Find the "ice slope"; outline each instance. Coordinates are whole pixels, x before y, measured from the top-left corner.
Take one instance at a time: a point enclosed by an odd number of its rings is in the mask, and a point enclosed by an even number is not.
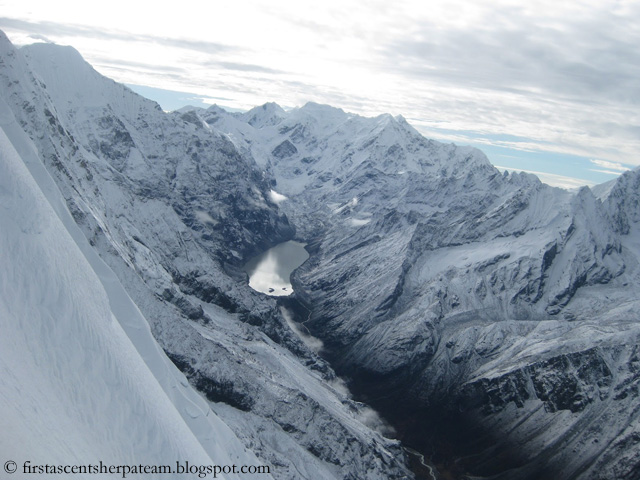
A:
[[[116,465],[175,465],[176,461],[188,460],[196,465],[258,463],[256,458],[244,450],[230,430],[210,411],[205,403],[168,360],[152,338],[145,320],[135,308],[113,274],[91,251],[72,220],[46,171],[32,161],[25,163],[4,131],[14,125],[3,103],[0,134],[0,249],[3,267],[0,277],[0,321],[2,325],[0,390],[2,435],[0,441],[3,456],[19,463],[29,460],[34,464],[87,464],[102,461]],[[46,197],[24,163],[29,165],[47,191]],[[29,151],[28,140],[18,139],[19,146]],[[76,229],[69,233],[64,223]]]
[[[404,478],[410,475],[404,464],[404,455],[397,441],[388,440],[365,423],[375,416],[340,387],[331,368],[293,333],[275,301],[250,290],[241,267],[246,257],[295,233],[271,199],[269,178],[225,136],[188,111],[167,115],[149,101],[99,75],[72,50],[49,45],[29,47],[16,51],[6,40],[1,46],[0,93],[35,147],[32,152],[42,160],[59,188],[80,231],[112,271],[151,326],[154,337],[195,388],[204,395],[209,405],[260,460],[277,468],[276,478],[356,478],[365,472],[368,478]],[[196,418],[204,436],[211,428]]]

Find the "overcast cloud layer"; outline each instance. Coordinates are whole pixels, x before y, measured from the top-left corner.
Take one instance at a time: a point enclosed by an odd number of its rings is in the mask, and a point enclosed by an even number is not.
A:
[[[110,1],[105,3],[13,1],[0,1],[0,26],[16,44],[40,40],[73,45],[101,72],[121,82],[199,94],[228,107],[247,108],[273,100],[284,106],[297,106],[313,100],[363,114],[400,113],[429,137],[551,156],[533,169],[573,177],[572,166],[551,167],[554,156],[571,155],[584,159],[582,168],[604,180],[640,163],[640,2],[604,0],[594,1],[506,1],[478,2],[455,0],[428,2],[362,0],[326,2],[279,1],[199,2],[184,0],[176,8],[161,7],[158,3]]]

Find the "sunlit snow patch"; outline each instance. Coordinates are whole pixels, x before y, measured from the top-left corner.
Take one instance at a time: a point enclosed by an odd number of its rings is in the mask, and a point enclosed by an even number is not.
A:
[[[279,193],[274,190],[270,190],[269,195],[269,200],[275,204],[278,205],[289,198]]]
[[[360,219],[352,218],[348,220],[351,226],[359,227],[367,224],[370,223],[371,219]]]
[[[196,211],[195,210],[195,215],[198,220],[202,223],[208,223],[214,225],[216,225],[218,222],[210,216],[207,212],[200,210]]]
[[[355,208],[358,204],[358,199],[359,198],[355,197],[353,199],[338,208],[334,209],[334,214],[338,214],[342,213],[345,209],[350,209]]]

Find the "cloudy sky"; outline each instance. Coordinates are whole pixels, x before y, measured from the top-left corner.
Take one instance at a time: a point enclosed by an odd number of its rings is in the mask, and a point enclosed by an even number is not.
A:
[[[271,100],[290,108],[315,100],[368,116],[384,113],[400,114],[428,137],[481,147],[496,166],[538,172],[543,180],[553,184],[571,186],[604,182],[640,164],[640,1],[507,0],[477,1],[468,0],[416,1],[360,0],[290,1],[270,0],[203,1],[185,0],[166,6],[157,2],[111,0],[107,2],[0,0],[0,27],[16,45],[45,40],[74,46],[98,71],[159,101],[166,110],[185,104],[215,104],[244,110]]]

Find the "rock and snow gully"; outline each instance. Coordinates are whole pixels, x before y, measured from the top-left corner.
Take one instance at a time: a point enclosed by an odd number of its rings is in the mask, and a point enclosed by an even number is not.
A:
[[[452,478],[532,479],[545,478],[640,478],[639,354],[640,230],[640,171],[627,172],[611,184],[569,192],[547,186],[529,174],[499,173],[479,150],[426,140],[401,117],[366,118],[314,103],[286,112],[273,103],[242,113],[188,107],[171,113],[98,74],[72,48],[41,44],[16,49],[0,34],[0,97],[2,101],[3,151],[50,176],[48,200],[67,212],[65,228],[96,258],[88,263],[102,280],[107,270],[142,322],[147,322],[160,349],[182,373],[175,377],[199,392],[216,421],[181,429],[183,442],[199,442],[213,462],[230,453],[204,440],[224,434],[235,450],[271,466],[273,479],[398,479],[414,477],[400,442],[381,435],[385,425],[370,407],[353,399],[336,373],[345,378],[356,397],[379,409],[404,441]],[[277,299],[252,291],[243,268],[248,259],[274,245],[294,238],[307,244],[310,257],[291,277],[295,296]],[[136,336],[115,301],[109,306],[129,337]],[[59,358],[58,345],[41,346],[50,357]],[[296,326],[286,312],[299,315],[304,328]],[[434,474],[429,465],[421,470],[427,479]],[[171,453],[183,447],[166,444]]]

